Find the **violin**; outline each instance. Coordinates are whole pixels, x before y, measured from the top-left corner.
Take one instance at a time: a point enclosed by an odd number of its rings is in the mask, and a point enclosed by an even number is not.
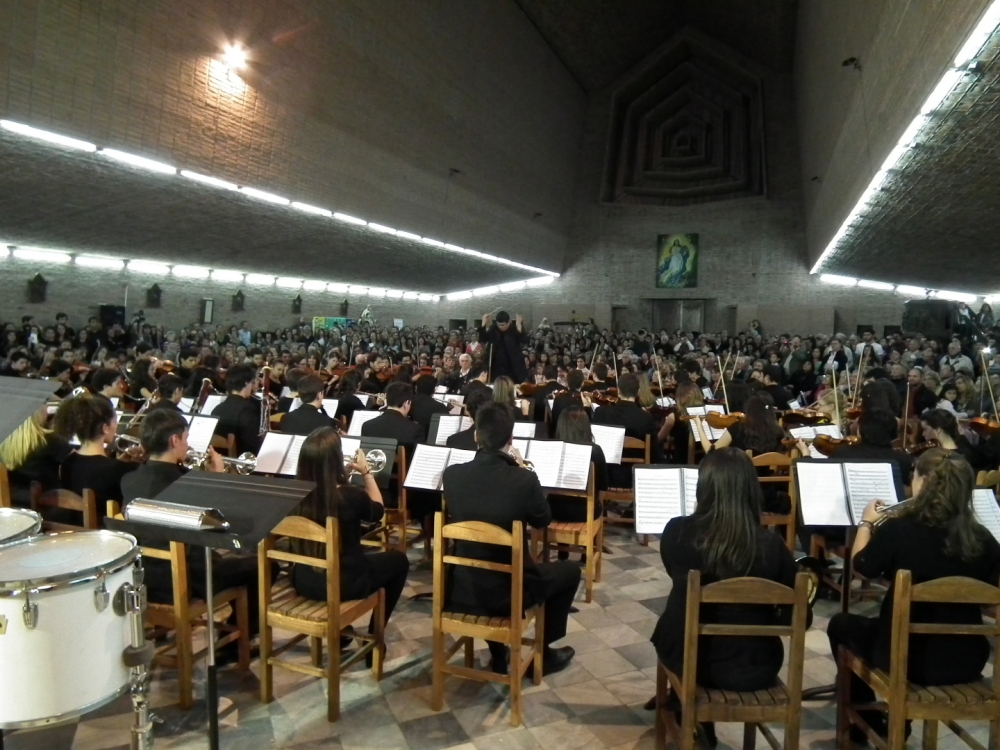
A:
[[[517,391],[521,397],[533,397],[538,387],[536,384],[526,382],[521,384],[517,387]]]
[[[990,437],[1000,433],[1000,421],[990,419],[987,417],[975,417],[967,421],[969,428],[982,437]]]
[[[847,408],[844,412],[845,416],[850,420],[854,420],[858,419],[862,415],[862,411],[861,407],[853,407]]]
[[[940,443],[936,440],[930,440],[911,446],[905,450],[910,456],[919,456],[928,449],[940,447]]]
[[[717,412],[708,412],[704,419],[711,428],[718,429],[728,429],[743,421],[745,415],[741,412],[735,412],[728,414],[721,414]]]
[[[782,425],[787,427],[792,425],[807,426],[811,426],[827,424],[831,421],[829,415],[819,411],[808,409],[797,409],[784,412],[781,418]]]
[[[860,436],[855,435],[851,435],[841,438],[836,438],[826,435],[817,435],[812,444],[820,453],[828,457],[833,455],[842,448],[851,445],[855,445],[860,443]]]

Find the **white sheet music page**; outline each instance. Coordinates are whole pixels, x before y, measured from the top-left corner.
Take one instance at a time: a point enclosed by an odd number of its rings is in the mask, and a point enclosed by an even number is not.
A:
[[[702,393],[705,399],[711,399],[714,397],[711,389],[707,387],[702,387]]]
[[[607,464],[621,464],[623,446],[625,435],[625,428],[616,426],[596,424],[591,426],[594,443],[601,447]]]
[[[662,534],[667,522],[671,519],[683,515],[682,480],[681,469],[666,469],[646,467],[635,467],[634,473],[635,515],[635,529],[637,534]]]
[[[255,473],[272,474],[278,474],[286,454],[294,436],[275,432],[267,432],[265,436],[258,454]]]
[[[676,402],[671,398],[667,396],[656,398],[656,404],[661,407],[669,407],[675,405]]]
[[[562,462],[556,486],[560,488],[579,490],[586,490],[587,486],[592,454],[592,447],[588,445],[583,445],[571,443],[564,443]]]
[[[111,402],[113,409],[117,410],[118,408],[119,402],[119,398],[117,397],[109,397],[109,401]]]
[[[446,448],[417,444],[404,481],[404,487],[432,490],[441,489],[442,474],[447,464],[450,450]]]
[[[534,422],[514,422],[513,427],[513,437],[518,438],[524,438],[531,439],[535,438],[535,432],[536,428]]]
[[[815,428],[808,426],[798,427],[789,429],[789,435],[795,439],[809,440],[814,439],[817,434]]]
[[[194,416],[189,423],[188,443],[191,448],[200,453],[207,452],[216,426],[219,421],[217,417],[201,416]]]
[[[801,508],[804,525],[811,526],[817,525],[846,526],[852,525],[852,520],[848,509],[846,489],[844,485],[842,464],[830,462],[823,463],[797,462],[794,467],[798,480],[799,502]]]
[[[842,435],[840,427],[833,425],[818,425],[813,428],[815,435],[826,435],[833,438],[841,439]]]
[[[292,401],[289,407],[289,413],[293,412],[301,407],[302,403],[301,399],[299,397],[295,397]]]
[[[209,416],[215,408],[225,400],[225,395],[221,394],[211,394],[207,396],[201,413]]]
[[[382,412],[374,411],[358,410],[353,413],[348,430],[348,435],[355,436],[361,436],[361,428],[364,423],[379,416]]]
[[[522,458],[526,458],[529,447],[531,441],[527,439],[522,439],[514,438],[512,441],[512,448],[516,449],[520,454]]]
[[[335,419],[339,401],[338,399],[323,399],[322,404],[323,409],[331,419]]]
[[[473,460],[476,455],[476,451],[457,449],[450,449],[450,454],[448,458],[447,466],[467,463]]]
[[[371,398],[370,394],[361,393],[357,393],[353,395],[355,395],[360,401],[364,407],[367,407],[369,403]]]
[[[186,413],[190,413],[192,410],[195,402],[195,398],[181,398],[178,405],[182,412]]]
[[[448,438],[461,430],[462,420],[460,416],[445,415],[441,415],[439,422],[434,444],[438,446],[445,446]]]
[[[895,484],[890,463],[843,463],[843,468],[849,496],[853,523],[857,524],[862,518],[865,507],[872,500],[881,500],[888,505],[897,503]]]
[[[361,444],[360,438],[345,437],[341,437],[341,441],[342,455],[346,458],[355,456]]]
[[[279,473],[288,476],[295,476],[297,473],[297,467],[301,450],[307,436],[294,436],[283,462]]]
[[[973,507],[977,520],[1000,542],[1000,507],[992,490],[987,488],[976,488],[973,494]]]
[[[697,468],[681,468],[683,492],[683,515],[691,515],[695,510],[697,506],[697,489],[699,473]]]
[[[528,447],[528,453],[525,457],[533,463],[536,474],[542,487],[557,487],[560,474],[564,443],[560,441],[547,441],[531,440]]]

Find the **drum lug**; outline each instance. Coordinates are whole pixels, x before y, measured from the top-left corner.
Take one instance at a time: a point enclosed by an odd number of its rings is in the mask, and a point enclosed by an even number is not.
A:
[[[26,628],[30,630],[36,628],[38,621],[38,604],[32,604],[27,598],[22,609],[23,621]]]
[[[113,608],[116,615],[123,616],[134,612],[141,613],[145,611],[147,603],[146,590],[144,586],[134,586],[128,583],[124,583],[115,594],[113,602]]]
[[[110,602],[110,594],[103,579],[101,583],[94,591],[94,600],[95,606],[98,612],[103,612],[108,606]]]
[[[4,615],[0,615],[0,635],[6,634],[7,626],[7,619]]]

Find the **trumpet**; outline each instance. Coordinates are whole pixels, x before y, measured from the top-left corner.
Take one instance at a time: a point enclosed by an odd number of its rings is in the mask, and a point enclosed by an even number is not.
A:
[[[227,469],[232,468],[239,474],[244,475],[248,475],[255,471],[257,463],[257,457],[252,453],[246,452],[235,458],[225,457],[221,457],[224,465]],[[182,464],[187,468],[204,470],[207,462],[208,454],[192,450],[190,450]]]
[[[532,472],[535,472],[535,466],[532,462],[522,457],[518,451],[515,448],[511,447],[508,453],[508,455],[518,461],[520,467]]]
[[[126,434],[122,434],[117,436],[112,444],[115,451],[121,453],[125,453],[134,448],[141,446],[141,441],[137,438]]]
[[[387,462],[387,457],[384,451],[380,449],[372,449],[365,454],[365,462],[367,467],[370,472],[377,473],[381,472],[384,468]],[[344,463],[345,468],[352,464],[354,456],[344,456]],[[358,474],[359,472],[351,470],[350,475]]]

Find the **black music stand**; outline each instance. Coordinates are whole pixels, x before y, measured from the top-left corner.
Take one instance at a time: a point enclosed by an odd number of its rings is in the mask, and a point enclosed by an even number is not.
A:
[[[315,486],[312,482],[196,471],[192,471],[166,488],[154,499],[185,505],[218,509],[231,526],[227,532],[197,530],[111,518],[104,519],[108,528],[133,534],[143,542],[177,542],[204,547],[206,568],[206,600],[209,604],[207,620],[207,703],[209,742],[210,750],[219,750],[217,675],[215,661],[215,629],[211,606],[214,596],[212,576],[213,568],[213,548],[236,551],[255,550],[260,542],[287,516],[291,514]]]

